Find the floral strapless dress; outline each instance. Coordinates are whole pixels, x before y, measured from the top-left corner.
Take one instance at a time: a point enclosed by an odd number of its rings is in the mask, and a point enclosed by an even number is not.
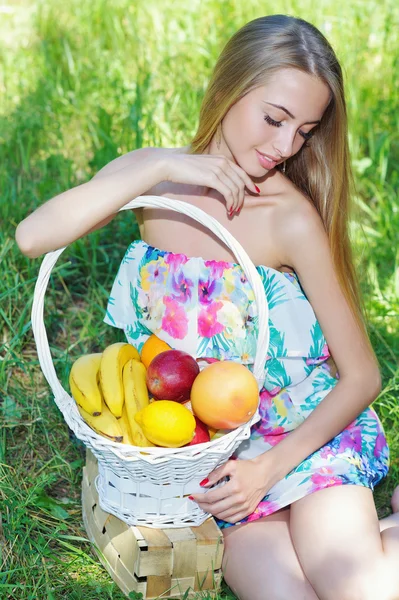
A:
[[[107,324],[123,329],[127,340],[141,351],[142,345],[153,332],[173,348],[185,351],[208,362],[216,360],[231,360],[243,363],[252,371],[256,349],[258,319],[254,293],[240,265],[231,262],[208,260],[158,249],[141,240],[135,240],[126,250],[112,288],[104,320]],[[260,391],[259,411],[262,419],[252,427],[251,436],[240,445],[234,455],[239,459],[249,459],[267,451],[284,439],[295,428],[302,423],[338,382],[339,377],[320,326],[295,273],[282,273],[270,267],[256,266],[263,283],[269,308],[270,343],[267,359],[267,376]],[[374,488],[389,471],[389,449],[382,425],[374,409],[370,405],[338,435],[308,457],[269,490],[254,512],[240,522],[252,521],[272,513],[313,492],[330,486],[352,484]],[[219,527],[228,527],[232,524],[216,518]]]

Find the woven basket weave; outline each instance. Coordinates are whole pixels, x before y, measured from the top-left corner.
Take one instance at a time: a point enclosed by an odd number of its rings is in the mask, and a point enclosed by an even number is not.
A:
[[[118,517],[129,525],[141,525],[158,528],[198,526],[210,516],[195,503],[189,500],[187,495],[205,491],[198,485],[209,473],[229,459],[241,442],[249,437],[251,426],[261,418],[257,410],[250,421],[218,439],[192,446],[179,448],[168,448],[152,447],[146,449],[114,442],[98,434],[85,423],[79,413],[75,401],[64,389],[58,379],[52,359],[43,318],[44,298],[51,272],[64,248],[46,254],[42,262],[34,292],[32,311],[32,328],[42,371],[53,392],[55,401],[69,426],[75,434],[96,456],[99,466],[99,474],[96,483],[102,509]],[[262,281],[258,272],[245,251],[233,236],[215,219],[200,209],[182,201],[167,199],[157,196],[139,196],[122,207],[120,211],[143,207],[168,209],[185,214],[208,228],[232,250],[243,270],[254,292],[258,315],[258,338],[253,370],[260,391],[265,379],[265,366],[269,343],[268,306]]]

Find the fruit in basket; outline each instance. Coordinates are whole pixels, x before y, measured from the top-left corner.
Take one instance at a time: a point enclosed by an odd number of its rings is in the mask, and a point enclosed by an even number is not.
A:
[[[209,427],[208,426],[208,430],[210,437],[211,441],[212,440],[219,430],[215,428]]]
[[[184,400],[181,404],[187,408],[192,414],[193,412],[191,404],[191,401],[189,400],[185,401]]]
[[[251,371],[243,365],[232,361],[225,360],[216,362],[204,368],[196,378],[191,389],[191,404],[195,415],[207,425],[215,429],[234,429],[249,421],[256,411],[259,400],[259,394],[257,382]]]
[[[78,405],[92,416],[100,414],[103,400],[100,384],[100,377],[99,372],[101,361],[102,353],[94,353],[79,357],[73,364],[69,376],[69,383],[72,395]]]
[[[130,426],[126,408],[126,407],[125,403],[122,410],[122,415],[120,419],[117,420],[117,421],[121,428],[123,433],[123,443],[131,445],[135,445],[133,440]]]
[[[78,405],[78,409],[82,417],[89,426],[98,433],[112,440],[113,441],[122,443],[124,440],[124,435],[123,430],[119,422],[116,418],[110,411],[107,406],[103,402],[101,413],[100,415],[94,416],[87,412]]]
[[[183,446],[187,444],[193,439],[196,426],[196,422],[192,413],[180,403],[168,400],[159,400],[151,403],[135,415],[135,419],[141,427],[146,438],[158,446],[175,448]]]
[[[212,440],[216,440],[231,432],[233,430],[229,429],[219,429],[211,438]]]
[[[198,444],[210,441],[210,437],[209,432],[207,427],[198,417],[194,416],[196,422],[196,426],[193,439],[186,445],[189,446]]]
[[[125,402],[124,406],[130,426],[132,444],[138,446],[154,446],[151,442],[147,440],[140,426],[135,420],[136,413],[149,405],[149,398],[146,383],[146,369],[143,363],[135,359],[130,359],[123,368],[122,376]]]
[[[106,404],[115,417],[120,418],[122,414],[122,410],[124,399],[124,394],[122,376],[122,370],[127,361],[134,358],[140,361],[140,356],[136,348],[130,344],[122,342],[118,342],[110,345],[103,352],[100,367],[100,376],[101,386]]]
[[[178,350],[169,350],[159,354],[153,359],[148,368],[146,381],[148,389],[156,399],[172,400],[181,402],[189,399],[191,388],[195,379],[200,371],[198,363],[192,356],[186,352]]]
[[[143,346],[140,355],[141,361],[147,369],[154,358],[159,354],[165,351],[172,349],[166,342],[162,340],[153,333],[146,341]]]

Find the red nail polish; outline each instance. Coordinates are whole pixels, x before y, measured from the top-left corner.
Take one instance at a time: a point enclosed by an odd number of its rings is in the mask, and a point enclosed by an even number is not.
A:
[[[200,482],[200,486],[204,486],[208,484],[209,483],[209,479],[207,478],[206,478]]]
[[[187,497],[191,500],[194,500],[194,497],[190,495],[190,496]]]
[[[258,186],[255,185],[255,187],[258,193],[260,193],[261,190],[260,190]]]

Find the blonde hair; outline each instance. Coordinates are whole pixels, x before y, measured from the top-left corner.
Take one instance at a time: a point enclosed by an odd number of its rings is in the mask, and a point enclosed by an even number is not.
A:
[[[313,203],[321,218],[328,236],[335,271],[343,293],[361,330],[365,333],[370,350],[374,354],[367,333],[364,306],[355,269],[349,235],[350,201],[353,189],[353,178],[350,165],[348,141],[347,118],[342,70],[332,47],[320,31],[311,24],[299,18],[283,15],[272,15],[255,19],[244,26],[227,42],[216,64],[201,106],[198,129],[190,145],[190,153],[203,153],[210,143],[219,125],[232,105],[253,89],[266,84],[272,73],[284,68],[294,68],[316,77],[329,86],[331,93],[331,100],[310,142],[305,143],[300,151],[286,161],[286,175]]]

